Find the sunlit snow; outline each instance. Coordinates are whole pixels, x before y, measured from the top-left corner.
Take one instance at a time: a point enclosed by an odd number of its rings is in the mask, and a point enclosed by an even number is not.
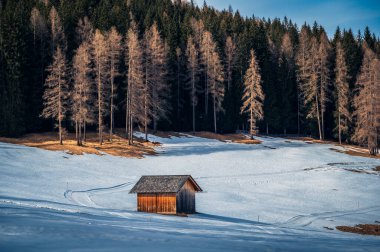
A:
[[[143,159],[132,159],[107,155],[102,156],[90,155],[75,156],[62,152],[55,152],[17,145],[0,143],[0,251],[65,251],[69,250],[82,251],[153,251],[203,251],[296,250],[377,250],[380,245],[380,237],[344,233],[334,230],[336,226],[380,222],[380,174],[372,169],[380,165],[380,160],[346,155],[329,149],[334,146],[326,144],[314,144],[278,138],[259,138],[264,142],[259,145],[244,145],[183,135],[182,137],[162,138],[150,136],[150,140],[163,143],[157,150],[158,156],[147,156]],[[196,207],[199,214],[186,217],[156,215],[136,212],[136,195],[127,193],[142,175],[176,175],[192,175],[205,192],[196,195]]]

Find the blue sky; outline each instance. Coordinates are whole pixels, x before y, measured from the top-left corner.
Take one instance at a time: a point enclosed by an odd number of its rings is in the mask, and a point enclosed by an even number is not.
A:
[[[291,19],[299,25],[305,22],[312,24],[316,21],[320,24],[324,26],[330,37],[333,35],[337,26],[347,29],[351,27],[355,34],[359,29],[363,31],[367,24],[372,32],[375,32],[376,36],[380,37],[380,0],[322,0],[318,1],[298,0],[210,0],[206,0],[207,4],[213,6],[218,9],[227,9],[230,4],[234,10],[239,10],[242,15],[247,16],[252,16],[253,14],[257,17],[273,18],[278,17],[282,18],[286,16]],[[194,1],[202,6],[203,0],[196,0]]]

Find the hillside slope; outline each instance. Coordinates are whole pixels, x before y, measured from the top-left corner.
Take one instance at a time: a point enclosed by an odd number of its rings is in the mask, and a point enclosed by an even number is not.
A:
[[[360,249],[376,251],[380,244],[380,238],[375,236],[363,236],[336,231],[335,226],[380,222],[380,201],[378,195],[380,187],[380,174],[372,169],[380,165],[380,160],[351,156],[330,150],[331,145],[315,144],[277,138],[260,138],[262,145],[247,145],[189,136],[165,138],[150,136],[150,140],[163,143],[155,149],[160,155],[138,159],[110,156],[86,155],[78,156],[0,142],[0,250],[65,251],[69,249],[105,251],[114,250],[163,251],[174,248],[180,251],[241,251],[274,249],[293,250],[334,250]],[[162,174],[191,174],[205,191],[196,195],[197,214],[187,218],[136,213],[136,196],[127,193],[141,175],[158,175]]]

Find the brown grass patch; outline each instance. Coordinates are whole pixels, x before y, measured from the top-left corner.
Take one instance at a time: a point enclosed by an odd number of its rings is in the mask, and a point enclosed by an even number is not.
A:
[[[344,151],[338,150],[334,148],[329,149],[340,153],[344,153],[352,156],[356,156],[363,157],[379,159],[380,155],[379,154],[375,156],[369,154],[369,153],[367,149],[360,146],[344,143],[340,145],[337,141],[325,140],[324,141],[307,137],[288,137],[287,139],[304,141],[305,142],[309,144],[317,143],[322,144],[329,144],[342,147],[345,149]]]
[[[156,153],[153,147],[159,145],[156,143],[146,142],[140,139],[135,139],[134,144],[132,145],[128,145],[128,140],[118,135],[113,135],[112,142],[106,139],[102,145],[100,145],[97,138],[97,134],[93,133],[87,134],[87,141],[82,146],[78,146],[75,138],[75,134],[68,134],[65,138],[62,145],[59,144],[57,133],[41,133],[39,134],[29,134],[19,138],[8,138],[0,137],[0,141],[9,143],[18,144],[54,151],[65,151],[73,155],[92,154],[101,155],[104,153],[115,156],[129,157],[136,158],[141,158],[145,155],[155,155]],[[104,136],[108,138],[108,135]]]
[[[224,142],[230,141],[235,143],[248,144],[261,144],[261,141],[256,139],[250,139],[245,135],[240,133],[238,134],[216,134],[211,132],[207,132],[201,131],[203,132],[197,132],[196,131],[195,136],[203,138],[213,139],[218,140]]]
[[[344,226],[337,226],[336,229],[341,231],[343,232],[347,232],[360,234],[365,235],[373,235],[380,236],[380,225],[374,224],[361,224],[359,225],[354,226],[356,227]]]
[[[343,151],[344,150],[339,150],[334,148],[330,148],[330,150],[340,153],[342,153],[353,156],[364,157],[369,158],[380,159],[380,155],[378,155],[374,156],[369,154],[370,153],[365,153],[357,151],[351,150],[347,150],[347,149]],[[338,144],[337,146],[339,146]],[[342,147],[344,147],[343,145]]]
[[[286,137],[286,139],[294,140],[305,141],[310,141],[312,142],[317,141],[317,140],[310,137]]]
[[[232,141],[236,143],[247,144],[259,144],[263,143],[259,140],[255,139],[246,139],[242,140],[238,140]]]
[[[365,153],[353,151],[351,150],[346,150],[348,151],[343,152],[349,155],[363,157],[371,158],[380,159],[380,155],[378,155],[374,156],[369,154],[370,153]]]
[[[171,131],[158,131],[154,133],[150,132],[150,134],[154,134],[154,135],[162,138],[179,137],[183,137],[184,135],[180,133]]]

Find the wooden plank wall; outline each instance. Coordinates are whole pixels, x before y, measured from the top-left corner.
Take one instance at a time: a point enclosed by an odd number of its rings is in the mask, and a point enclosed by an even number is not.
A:
[[[172,193],[174,194],[158,194],[157,197],[157,211],[158,213],[169,214],[176,214],[176,194]]]
[[[172,214],[176,214],[176,194],[172,193],[174,194],[138,194],[137,198],[138,210],[138,211],[145,212],[153,213]]]
[[[195,213],[196,209],[195,208],[195,189],[191,182],[187,181],[178,193],[177,196],[177,213],[185,213],[190,214]]]
[[[138,211],[146,212],[155,213],[157,212],[157,208],[156,204],[157,202],[156,198],[156,194],[138,194]]]

